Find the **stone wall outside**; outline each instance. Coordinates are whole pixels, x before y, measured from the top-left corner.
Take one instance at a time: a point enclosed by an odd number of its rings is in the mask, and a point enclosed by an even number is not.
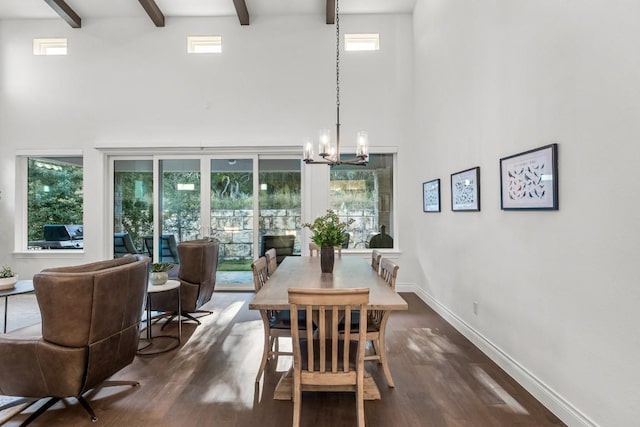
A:
[[[211,225],[212,235],[220,239],[220,260],[251,260],[261,254],[261,247],[252,256],[253,236],[253,210],[248,210],[212,210]],[[259,226],[260,233],[259,240],[260,247],[263,235],[296,235],[294,254],[301,254],[301,233],[302,225],[300,209],[274,209],[260,211]],[[372,234],[378,230],[377,212],[369,209],[347,210],[337,210],[342,222],[352,218],[356,221],[349,228],[350,239],[349,248],[365,248]]]

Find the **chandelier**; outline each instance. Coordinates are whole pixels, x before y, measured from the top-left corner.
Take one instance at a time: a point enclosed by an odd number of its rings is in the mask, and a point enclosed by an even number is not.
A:
[[[345,164],[366,166],[368,159],[368,134],[364,131],[357,132],[357,141],[355,157],[341,161],[340,150],[340,71],[339,67],[340,63],[340,43],[339,0],[336,0],[335,9],[336,41],[336,141],[334,146],[331,142],[331,133],[329,129],[324,129],[320,131],[318,147],[318,154],[323,160],[314,160],[314,155],[313,144],[308,138],[304,148],[304,157],[303,159],[306,164],[327,164],[331,166]]]

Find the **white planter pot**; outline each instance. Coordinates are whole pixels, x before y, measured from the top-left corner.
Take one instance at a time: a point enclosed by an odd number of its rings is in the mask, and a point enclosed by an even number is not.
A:
[[[16,283],[18,280],[18,275],[14,275],[14,276],[7,278],[0,278],[0,290],[6,290],[14,288]]]
[[[151,271],[149,280],[151,284],[156,285],[161,285],[166,283],[168,279],[168,273],[166,272],[152,272]]]

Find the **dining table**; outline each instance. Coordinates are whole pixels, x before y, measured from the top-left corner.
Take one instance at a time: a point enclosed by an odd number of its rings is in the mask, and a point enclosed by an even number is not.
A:
[[[371,266],[368,260],[356,255],[350,256],[336,256],[332,273],[321,273],[320,256],[288,256],[282,262],[249,304],[249,309],[258,310],[289,310],[288,295],[288,288],[312,288],[335,289],[368,288],[370,292],[367,310],[382,310],[388,312],[399,310],[408,310],[408,304]],[[292,393],[292,384],[291,369],[279,381],[274,394],[274,399],[285,400],[290,400]],[[379,389],[370,375],[365,375],[364,387],[366,400],[373,400],[380,399]]]

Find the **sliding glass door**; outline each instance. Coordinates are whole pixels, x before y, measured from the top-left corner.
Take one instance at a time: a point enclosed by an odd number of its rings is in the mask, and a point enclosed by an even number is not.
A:
[[[236,157],[195,156],[187,158],[173,158],[159,157],[113,159],[114,187],[114,258],[130,252],[146,253],[156,262],[180,263],[176,246],[182,241],[205,237],[214,237],[220,240],[217,286],[252,288],[251,262],[269,248],[269,242],[282,237],[291,243],[289,254],[300,255],[301,199],[301,161],[297,159],[252,156]]]
[[[251,264],[255,256],[254,239],[254,209],[253,205],[254,185],[254,159],[213,159],[209,162],[211,167],[210,214],[210,234],[220,240],[218,271],[216,280],[217,284],[228,285],[248,283],[252,282]]]
[[[301,162],[297,159],[259,159],[259,228],[260,254],[263,255],[266,250],[272,247],[277,247],[280,257],[284,255],[299,255],[301,242]]]

